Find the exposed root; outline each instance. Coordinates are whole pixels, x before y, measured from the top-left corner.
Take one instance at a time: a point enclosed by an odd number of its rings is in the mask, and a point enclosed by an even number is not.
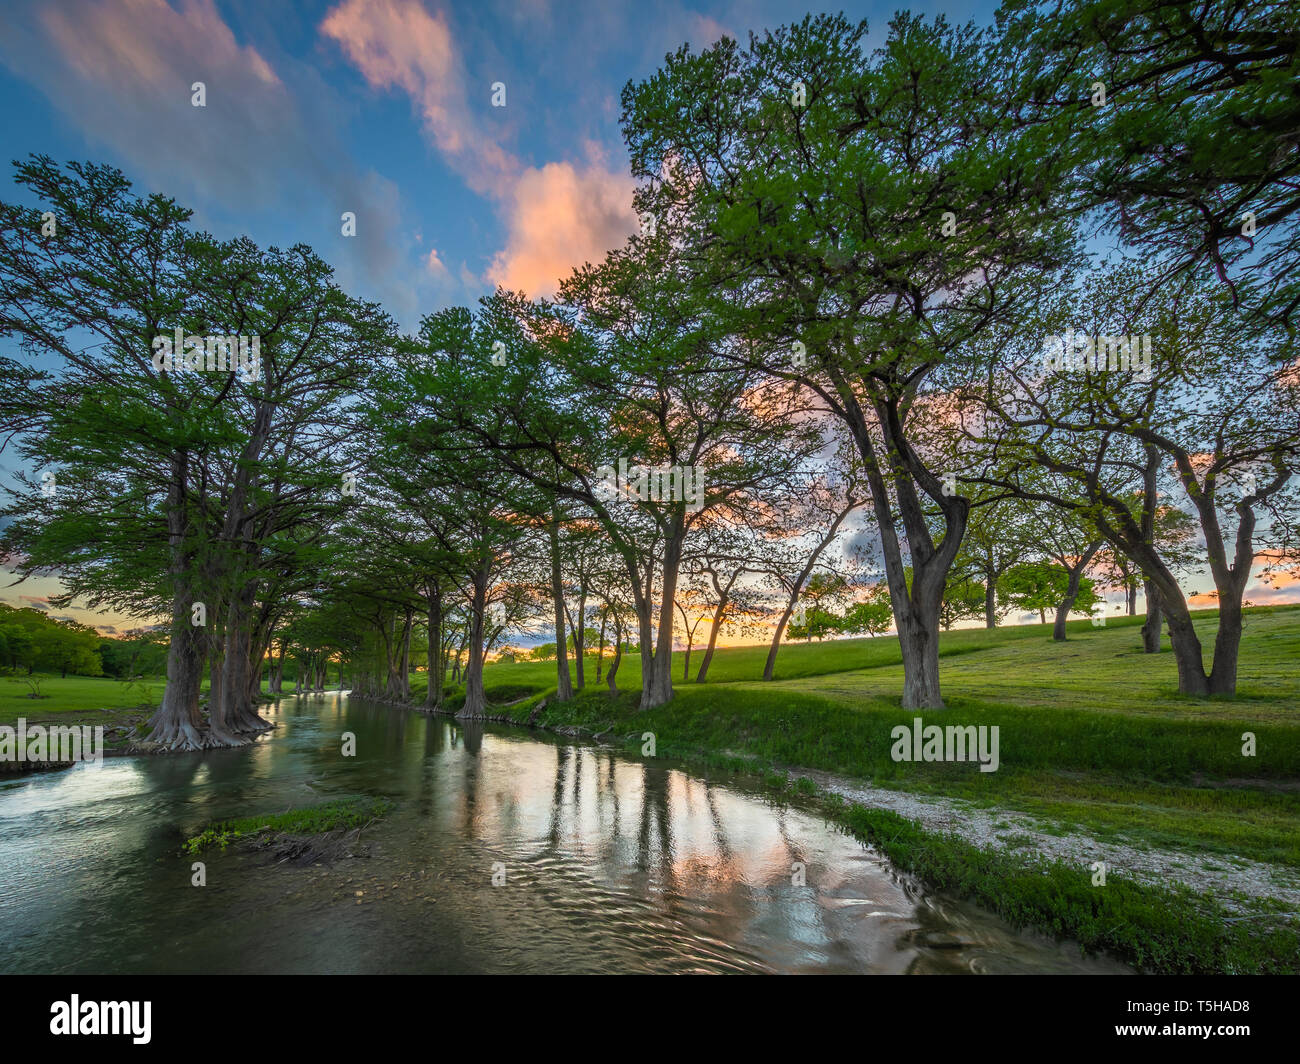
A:
[[[225,730],[216,726],[210,726],[208,734],[210,747],[237,747],[250,744],[252,740],[246,736]]]
[[[206,749],[211,745],[208,735],[205,730],[196,727],[188,721],[161,721],[155,716],[152,729],[148,737],[140,743],[129,744],[128,750],[146,750],[160,752],[182,752]]]

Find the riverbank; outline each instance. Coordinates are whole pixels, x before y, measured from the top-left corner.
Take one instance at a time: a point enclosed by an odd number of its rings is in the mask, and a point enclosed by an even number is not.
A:
[[[490,719],[585,738],[613,746],[629,757],[642,757],[647,733],[655,735],[656,757],[671,759],[696,772],[743,776],[762,783],[776,795],[801,797],[924,884],[971,899],[1017,925],[1076,940],[1087,950],[1108,953],[1152,974],[1300,974],[1300,919],[1282,914],[1300,907],[1300,880],[1286,868],[1246,862],[1236,867],[1215,864],[1213,858],[1182,851],[1150,851],[1104,844],[1091,836],[993,807],[979,809],[966,802],[946,800],[738,754],[726,748],[687,747],[657,711],[640,714],[631,695],[613,699],[600,692],[587,692],[564,704],[539,696],[515,704],[508,713],[492,713]],[[1098,861],[1106,863],[1105,877],[1098,877]],[[644,730],[626,732],[629,723]]]
[[[1116,953],[1149,971],[1300,971],[1300,757],[1300,680],[1292,664],[1300,655],[1300,609],[1275,607],[1247,610],[1238,698],[1197,700],[1178,696],[1171,654],[1143,655],[1137,629],[1143,618],[1126,618],[1102,628],[1074,621],[1063,645],[1036,627],[945,633],[940,648],[947,709],[918,714],[899,709],[897,641],[880,639],[783,646],[775,683],[754,682],[762,648],[719,650],[707,684],[680,683],[671,703],[642,714],[632,692],[613,698],[594,684],[595,659],[586,661],[588,688],[569,703],[554,702],[554,663],[493,664],[485,672],[491,719],[606,741],[630,756],[641,756],[647,732],[654,736],[655,754],[699,769],[764,777],[776,790],[814,795],[830,814],[927,882],[971,895],[1006,917]],[[918,715],[927,723],[999,729],[1001,745],[998,771],[983,772],[974,764],[893,761],[893,729],[912,727]],[[626,656],[618,680],[629,689],[638,681],[635,657]],[[1211,636],[1215,614],[1201,610],[1195,620]],[[458,692],[444,708],[458,709]]]
[[[945,633],[940,649],[947,709],[916,714],[898,707],[897,641],[881,639],[783,646],[775,683],[752,680],[762,652],[752,647],[717,651],[709,684],[679,683],[672,702],[645,713],[636,708],[636,658],[624,657],[618,697],[595,685],[595,658],[586,661],[588,688],[566,704],[554,701],[554,662],[494,663],[485,671],[490,720],[593,740],[640,759],[651,734],[655,760],[676,760],[695,771],[757,778],[781,796],[800,796],[923,882],[977,901],[1015,923],[1073,939],[1154,972],[1300,972],[1300,723],[1294,710],[1300,703],[1300,608],[1248,610],[1238,698],[1198,700],[1178,697],[1170,654],[1142,655],[1135,617],[1096,630],[1087,621],[1071,625],[1064,645],[1033,628]],[[998,770],[985,772],[975,763],[894,761],[892,733],[900,724],[910,729],[919,715],[929,723],[997,729],[1001,738]],[[386,704],[423,714],[423,676],[415,675],[410,702]],[[464,692],[451,690],[441,713],[455,715]],[[1196,615],[1208,632],[1213,616]]]

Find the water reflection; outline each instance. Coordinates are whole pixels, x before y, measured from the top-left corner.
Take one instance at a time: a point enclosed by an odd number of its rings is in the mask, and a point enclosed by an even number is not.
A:
[[[996,972],[1124,971],[1117,963],[1081,960],[1074,949],[1012,931],[987,913],[915,890],[876,855],[810,813],[655,762],[631,761],[598,748],[548,741],[522,732],[411,714],[330,694],[284,700],[272,714],[277,731],[248,750],[120,760],[0,785],[0,971],[349,971],[689,972],[696,971]],[[234,851],[206,855],[207,887],[192,887],[190,861],[176,855],[181,840],[212,819],[295,807],[350,793],[386,795],[399,804],[391,817],[363,833],[370,855],[323,867],[297,867]],[[340,756],[345,731],[356,736],[356,757]]]

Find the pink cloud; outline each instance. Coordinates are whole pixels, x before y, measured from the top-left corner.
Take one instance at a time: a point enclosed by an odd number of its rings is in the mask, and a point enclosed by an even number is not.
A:
[[[615,174],[595,164],[579,169],[566,161],[525,172],[514,186],[507,210],[508,245],[497,254],[486,275],[493,283],[534,296],[553,296],[560,280],[573,267],[602,258],[606,252],[623,244],[638,222],[632,208],[633,181],[629,176]]]
[[[715,43],[724,36],[738,39],[738,35],[710,16],[692,12],[689,21],[690,32],[689,33],[690,43],[695,46],[695,51],[701,51]]]
[[[429,272],[434,275],[440,277],[448,276],[449,272],[446,266],[441,260],[439,255],[436,249],[430,249],[426,259],[426,266]]]
[[[269,65],[253,46],[240,46],[210,0],[182,0],[178,10],[162,0],[125,0],[117,4],[52,5],[42,9],[39,17],[69,63],[82,76],[98,81],[129,79],[154,88],[176,91],[176,70],[164,57],[185,58],[178,54],[177,41],[192,40],[205,61],[204,68],[241,77],[250,75],[270,87],[280,83]],[[182,87],[188,92],[188,81]]]
[[[507,229],[506,245],[495,257],[486,274],[492,283],[533,296],[553,295],[562,279],[573,267],[601,258],[606,251],[621,245],[636,228],[630,177],[608,169],[597,147],[585,144],[586,162],[555,161],[538,168],[527,166],[497,139],[508,131],[503,116],[491,114],[487,80],[483,81],[481,113],[475,114],[463,87],[471,81],[460,58],[446,13],[429,10],[416,0],[346,0],[328,13],[319,30],[336,43],[374,89],[398,89],[410,97],[435,148],[472,190],[497,202]]]
[[[335,41],[371,86],[377,89],[400,89],[412,99],[436,148],[475,191],[498,195],[505,192],[521,165],[492,138],[493,122],[474,119],[464,89],[467,79],[444,12],[430,12],[414,0],[347,0],[329,12],[319,28],[323,35]]]

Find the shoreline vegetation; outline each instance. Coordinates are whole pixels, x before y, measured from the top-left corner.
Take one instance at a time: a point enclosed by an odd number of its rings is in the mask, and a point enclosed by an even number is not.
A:
[[[757,782],[778,799],[807,803],[927,886],[972,900],[1014,924],[1078,942],[1084,950],[1105,952],[1148,973],[1300,973],[1300,770],[1300,679],[1289,665],[1300,656],[1300,606],[1249,609],[1242,658],[1243,687],[1235,701],[1178,695],[1169,654],[1141,656],[1138,615],[1097,627],[1072,621],[1064,648],[1036,625],[946,632],[940,654],[949,696],[945,710],[903,710],[896,695],[901,676],[894,639],[785,644],[775,682],[753,680],[763,647],[718,649],[710,683],[681,685],[671,703],[640,711],[636,675],[619,674],[630,689],[614,694],[594,682],[596,659],[586,661],[588,686],[563,702],[556,698],[553,661],[494,663],[485,666],[485,711],[474,718],[602,744],[639,758],[647,731],[655,736],[655,756],[697,773]],[[919,716],[929,723],[1000,726],[1003,762],[998,772],[981,773],[977,764],[893,762],[889,730]],[[436,710],[424,704],[426,675],[416,674],[409,701],[357,700],[425,714],[463,717],[464,689],[448,686]],[[1242,733],[1253,733],[1259,750],[1252,760],[1243,755]],[[1104,885],[1096,884],[1098,860],[1107,863]]]
[[[327,802],[276,813],[218,821],[207,825],[197,834],[186,839],[181,848],[182,856],[196,857],[215,849],[223,852],[233,846],[246,851],[267,852],[279,862],[290,861],[300,864],[310,864],[366,854],[360,846],[361,832],[393,811],[393,803],[385,799],[353,794]]]

